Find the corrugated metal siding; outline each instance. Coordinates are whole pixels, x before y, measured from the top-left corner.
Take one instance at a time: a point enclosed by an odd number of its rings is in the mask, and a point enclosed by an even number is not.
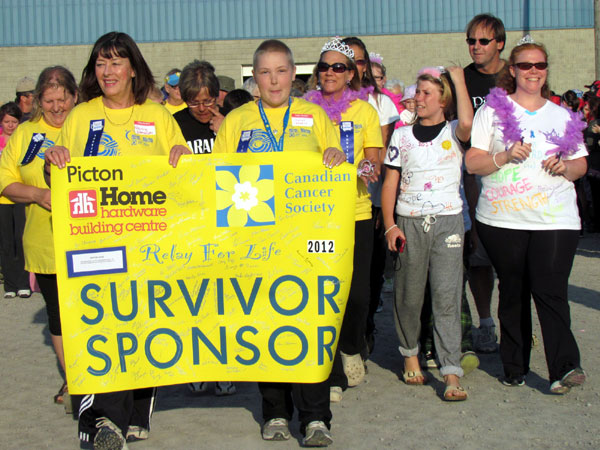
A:
[[[116,30],[127,32],[139,42],[219,40],[277,37],[287,38],[340,35],[370,35],[461,32],[471,17],[482,12],[491,12],[503,20],[508,30],[569,28],[593,28],[593,0],[295,0],[7,0],[0,0],[0,46],[25,46],[90,44],[105,32]]]

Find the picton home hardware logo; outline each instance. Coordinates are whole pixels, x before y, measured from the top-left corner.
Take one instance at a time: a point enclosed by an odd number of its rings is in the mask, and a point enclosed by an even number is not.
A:
[[[95,190],[80,190],[76,191],[70,191],[69,194],[70,214],[72,218],[80,218],[93,217],[97,216],[97,194]]]

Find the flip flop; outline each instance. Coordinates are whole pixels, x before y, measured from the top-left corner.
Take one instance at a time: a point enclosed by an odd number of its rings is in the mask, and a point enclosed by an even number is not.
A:
[[[468,396],[465,390],[462,386],[452,385],[447,385],[444,391],[443,397],[445,401],[462,401],[467,400]],[[453,395],[458,392],[465,395]]]

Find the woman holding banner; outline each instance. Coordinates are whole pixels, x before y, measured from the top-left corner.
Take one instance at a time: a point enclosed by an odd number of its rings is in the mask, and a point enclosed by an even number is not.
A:
[[[164,107],[146,99],[154,83],[154,78],[138,47],[131,37],[124,33],[112,32],[99,38],[93,48],[88,62],[83,71],[80,86],[80,93],[83,103],[74,109],[65,122],[58,140],[58,146],[50,148],[46,153],[46,177],[49,182],[50,164],[54,164],[63,169],[70,161],[70,156],[162,155],[169,154],[169,164],[175,167],[181,155],[191,153],[176,122]],[[147,439],[154,405],[155,387],[83,396],[79,412],[79,437],[83,446],[93,443],[94,449],[117,449],[126,448],[126,441]]]
[[[44,68],[38,79],[34,93],[34,107],[31,119],[18,127],[9,141],[0,160],[0,190],[3,196],[18,204],[27,205],[25,212],[26,218],[23,236],[23,242],[26,270],[35,274],[46,304],[49,329],[53,346],[63,372],[65,368],[58,298],[51,217],[50,192],[44,180],[43,173],[45,150],[56,142],[62,126],[67,116],[77,101],[77,84],[70,71],[60,66]],[[65,381],[53,401],[70,408],[70,400],[66,395],[68,391]]]
[[[379,162],[378,153],[383,146],[381,129],[377,112],[367,101],[372,88],[362,88],[354,60],[354,50],[335,37],[322,48],[319,61],[314,70],[311,89],[306,95],[306,99],[323,107],[340,136],[342,147],[350,163],[358,167],[365,163],[371,170],[357,182],[356,197],[354,267],[348,301],[340,334],[340,339],[330,379],[331,385],[331,401],[339,402],[342,398],[342,391],[349,386],[356,386],[363,381],[365,374],[364,363],[361,354],[366,348],[366,328],[370,294],[370,264],[373,247],[372,235],[373,231],[371,201],[367,186],[369,182],[376,182],[379,174]]]
[[[282,42],[277,40],[266,40],[254,52],[253,74],[260,91],[260,97],[257,102],[248,103],[230,112],[221,124],[212,153],[267,151],[312,151],[323,153],[323,164],[331,168],[345,161],[336,131],[322,109],[304,100],[290,96],[295,73],[295,67],[291,50]],[[327,381],[313,384],[262,382],[258,384],[261,393],[264,424],[262,430],[262,437],[266,440],[286,440],[291,437],[287,424],[292,417],[294,404],[299,411],[300,428],[304,435],[303,446],[326,446],[333,442],[329,431],[331,416],[329,397],[329,385]],[[309,133],[291,133],[290,129],[301,127]]]

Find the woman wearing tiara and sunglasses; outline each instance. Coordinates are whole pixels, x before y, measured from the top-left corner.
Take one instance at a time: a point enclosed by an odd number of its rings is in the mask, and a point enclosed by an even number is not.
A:
[[[585,126],[577,115],[548,101],[550,91],[547,82],[547,50],[526,35],[512,51],[507,66],[499,76],[496,88],[490,91],[485,104],[475,115],[472,136],[472,147],[466,155],[467,170],[482,176],[482,189],[476,210],[477,229],[499,277],[499,316],[501,331],[500,353],[504,369],[503,385],[522,386],[529,369],[532,333],[530,297],[533,296],[541,327],[552,393],[563,394],[585,381],[586,376],[581,367],[578,347],[570,327],[570,315],[567,294],[568,280],[577,246],[580,224],[573,181],[584,175],[587,169],[585,148],[581,129]]]
[[[368,183],[377,181],[379,172],[379,152],[383,145],[378,115],[374,108],[367,103],[368,90],[361,88],[353,59],[354,54],[351,48],[341,42],[338,38],[334,38],[322,48],[319,62],[315,67],[309,92],[304,96],[308,101],[318,104],[325,110],[329,118],[339,131],[342,146],[348,162],[365,169],[357,185],[356,197],[354,268],[349,295],[331,376],[331,401],[340,401],[343,389],[349,386],[356,386],[363,381],[365,373],[361,352],[366,348],[365,334],[366,320],[368,312],[370,265],[373,242],[372,235],[373,228],[370,196],[367,190]]]

